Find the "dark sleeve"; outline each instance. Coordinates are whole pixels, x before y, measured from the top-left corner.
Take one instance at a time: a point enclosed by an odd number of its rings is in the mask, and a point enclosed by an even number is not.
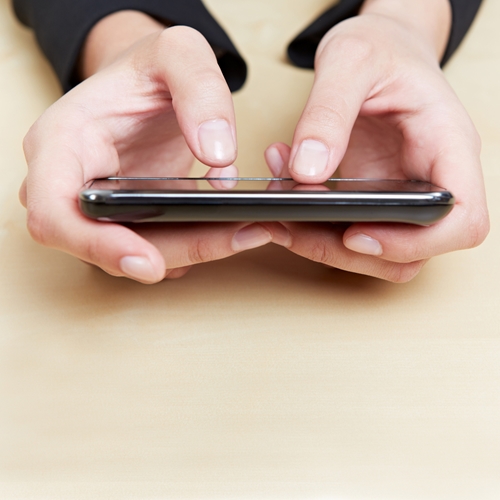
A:
[[[447,48],[443,57],[442,64],[443,66],[449,60],[462,41],[475,18],[481,4],[482,0],[450,0],[452,7],[452,28]]]
[[[291,42],[288,48],[288,54],[290,59],[295,65],[306,68],[313,68],[315,52],[323,36],[336,24],[357,14],[364,0],[341,0],[338,4],[325,12]],[[444,55],[441,64],[446,64],[460,44],[471,25],[476,15],[482,0],[450,0],[452,11],[452,26],[449,41]]]
[[[15,11],[20,21],[34,29],[41,48],[53,66],[65,92],[77,84],[75,68],[81,48],[88,33],[99,20],[114,12],[127,9],[141,11],[163,22],[193,27],[203,34],[216,52],[219,64],[231,90],[235,91],[241,88],[246,80],[247,72],[246,64],[227,35],[203,5],[202,0],[13,0]],[[334,7],[329,9],[292,41],[288,49],[290,60],[299,67],[313,68],[316,49],[321,39],[332,26],[350,17],[356,16],[364,0],[342,0]],[[442,63],[446,63],[461,42],[472,22],[482,0],[450,0],[453,12],[453,23],[449,42]]]
[[[232,92],[242,87],[246,78],[247,68],[245,63],[227,35],[203,5],[201,0],[13,0],[15,12],[20,21],[34,29],[39,45],[51,63],[65,92],[77,84],[75,69],[82,46],[89,31],[102,18],[114,12],[125,10],[138,10],[164,22],[177,25],[186,25],[196,29],[204,35],[216,52],[219,64]]]

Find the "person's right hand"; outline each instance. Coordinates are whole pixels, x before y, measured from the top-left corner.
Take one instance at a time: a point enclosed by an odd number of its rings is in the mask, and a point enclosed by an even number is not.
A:
[[[246,223],[136,225],[134,229],[118,224],[91,221],[80,213],[77,194],[88,180],[116,175],[139,176],[186,176],[195,157],[211,168],[210,176],[234,176],[238,174],[233,164],[237,154],[235,123],[232,97],[210,46],[200,33],[187,27],[174,27],[166,29],[143,14],[136,12],[122,12],[110,16],[97,25],[88,42],[93,57],[83,63],[85,73],[93,74],[49,108],[31,128],[24,141],[28,175],[20,190],[20,198],[28,213],[28,229],[38,243],[67,252],[116,276],[125,276],[146,283],[182,276],[193,264],[223,258],[243,250],[266,244],[272,240],[272,226]],[[130,47],[127,32],[139,40]]]
[[[348,227],[323,223],[283,222],[289,233],[284,246],[297,254],[332,267],[400,283],[413,279],[430,258],[452,251],[475,247],[483,242],[489,232],[489,220],[480,157],[480,138],[469,116],[443,75],[439,64],[447,44],[452,21],[451,6],[447,0],[365,0],[360,14],[334,26],[323,38],[316,53],[314,86],[296,129],[291,147],[282,143],[272,144],[265,154],[274,175],[292,176],[297,182],[318,185],[336,173],[339,178],[404,179],[425,181],[452,191],[456,202],[452,212],[442,220],[428,226],[376,222],[352,224]]]

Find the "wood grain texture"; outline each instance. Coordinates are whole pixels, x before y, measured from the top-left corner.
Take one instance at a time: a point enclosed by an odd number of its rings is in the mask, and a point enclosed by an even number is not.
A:
[[[498,261],[500,210],[500,120],[500,1],[486,0],[473,29],[445,72],[469,111],[483,138],[483,156],[492,222],[491,235],[480,248],[434,258],[414,281],[402,286],[324,268],[271,246],[197,268],[181,280],[148,287],[108,276],[70,257],[34,244],[26,231],[24,210],[17,201],[17,189],[26,171],[20,142],[31,123],[59,94],[58,85],[29,32],[14,22],[7,0],[0,0],[0,206],[0,499],[149,499],[190,498],[469,499],[493,500],[500,497],[500,268]],[[311,73],[291,67],[284,60],[285,43],[330,1],[322,0],[209,0],[208,7],[225,24],[252,68],[248,85],[235,96],[241,150],[239,164],[244,175],[265,173],[262,151],[273,140],[289,140],[313,79]]]

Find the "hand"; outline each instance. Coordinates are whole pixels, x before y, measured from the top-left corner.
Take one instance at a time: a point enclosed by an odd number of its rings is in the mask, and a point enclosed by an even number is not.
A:
[[[126,226],[89,220],[79,212],[77,197],[82,186],[91,179],[119,175],[142,176],[186,176],[195,157],[211,167],[210,176],[235,176],[236,136],[232,98],[210,46],[198,32],[184,27],[174,27],[167,30],[146,15],[136,12],[121,12],[110,16],[99,23],[90,34],[83,54],[82,71],[85,81],[63,97],[43,114],[26,136],[24,146],[29,170],[20,192],[21,201],[28,209],[28,228],[34,239],[42,244],[59,249],[100,267],[112,275],[126,276],[148,284],[183,275],[192,264],[222,258],[243,250],[268,243],[272,237],[270,230],[262,225],[244,223],[134,226],[134,230]]]
[[[290,173],[298,182],[314,184],[325,181],[337,170],[343,178],[383,178],[424,180],[448,189],[455,195],[456,205],[450,215],[433,226],[423,227],[400,224],[356,223],[347,229],[329,224],[282,223],[290,232],[286,246],[293,252],[334,267],[398,282],[411,280],[430,257],[455,250],[473,247],[481,243],[488,233],[489,225],[480,160],[480,140],[471,120],[441,72],[438,62],[446,45],[450,20],[448,0],[402,1],[367,1],[361,14],[334,27],[323,39],[316,56],[316,76],[311,95],[297,127],[291,148],[283,144],[274,144],[265,152],[268,164],[275,175]]]

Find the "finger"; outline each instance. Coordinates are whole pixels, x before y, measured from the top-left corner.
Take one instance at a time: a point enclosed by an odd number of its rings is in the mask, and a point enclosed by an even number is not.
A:
[[[158,37],[152,59],[140,63],[153,70],[153,78],[164,82],[171,97],[179,124],[188,145],[195,156],[202,162],[213,167],[224,167],[233,163],[237,155],[236,129],[233,103],[229,88],[223,76],[212,49],[204,37],[197,31],[187,27],[180,26],[167,29]]]
[[[274,177],[289,178],[290,174],[288,168],[288,164],[290,156],[290,147],[283,143],[276,143],[266,148],[265,155],[266,161]],[[267,187],[267,191],[283,191],[284,186],[282,181],[271,181]]]
[[[33,238],[44,245],[62,250],[90,263],[95,264],[111,274],[129,277],[145,283],[154,283],[163,279],[167,269],[171,270],[226,257],[242,251],[269,243],[272,238],[271,231],[259,224],[238,223],[218,224],[182,224],[136,225],[133,232],[130,228],[117,224],[98,222],[88,219],[81,213],[74,195],[84,183],[78,160],[71,152],[65,152],[60,146],[55,156],[49,144],[49,155],[47,160],[47,151],[39,151],[36,159],[30,162],[30,173],[27,186],[28,226]]]
[[[34,239],[44,245],[63,250],[85,261],[96,265],[113,275],[126,276],[144,283],[153,283],[162,280],[166,274],[166,269],[172,270],[226,257],[242,251],[269,243],[272,239],[272,235],[268,229],[258,224],[239,223],[217,224],[181,224],[137,225],[135,231],[121,225],[93,221],[84,217],[79,210],[76,202],[71,195],[75,188],[68,188],[69,193],[58,193],[60,196],[46,200],[37,188],[36,182],[28,184],[28,226]],[[173,278],[180,273],[171,271],[167,276]]]
[[[489,230],[489,221],[480,162],[480,144],[475,130],[466,113],[453,95],[452,101],[443,104],[435,103],[431,114],[424,112],[409,119],[404,125],[404,133],[409,137],[414,129],[419,131],[419,156],[405,162],[406,175],[411,178],[423,178],[450,190],[455,197],[456,203],[451,213],[441,221],[428,227],[413,226],[402,224],[356,224],[350,227],[344,235],[344,243],[347,248],[357,252],[372,255],[396,262],[411,262],[456,250],[475,247],[484,241]]]
[[[290,157],[290,147],[283,143],[274,143],[266,149],[264,154],[266,162],[274,177],[289,177],[288,165]]]
[[[272,241],[273,235],[269,228],[263,225],[255,223],[251,224],[245,223],[171,223],[167,224],[142,224],[137,226],[136,232],[154,245],[163,255],[168,269],[176,269],[225,258],[240,252],[262,246]]]
[[[433,226],[426,227],[390,224],[356,224],[352,226],[345,232],[343,240],[346,248],[361,254],[372,255],[388,261],[403,263],[412,262],[419,260],[428,259],[434,256],[457,250],[478,246],[486,237],[481,227],[471,227],[467,224],[460,224],[465,217],[463,207],[458,206],[453,210],[456,210],[456,217],[444,221]],[[465,226],[461,231],[457,229],[457,225]]]
[[[85,217],[79,209],[76,195],[88,179],[84,178],[79,157],[75,153],[79,146],[72,131],[58,135],[53,133],[49,118],[42,118],[38,125],[32,129],[25,140],[25,151],[29,166],[29,173],[26,184],[25,197],[28,215],[28,228],[33,238],[41,244],[67,252],[82,260],[98,266],[113,275],[126,276],[145,283],[153,283],[163,279],[165,272],[165,264],[162,256],[156,248],[129,229],[116,224],[96,222]],[[117,169],[117,159],[104,148],[98,152],[86,147],[110,170]],[[86,160],[85,153],[82,153],[82,161]]]
[[[291,152],[290,171],[295,180],[302,183],[321,183],[328,179],[338,167],[346,151],[353,126],[363,104],[369,96],[374,84],[374,72],[371,68],[377,64],[369,42],[351,35],[344,36],[341,30],[337,30],[336,34],[322,43],[316,57],[316,69],[314,85],[307,103],[295,131]],[[378,72],[383,74],[383,67]]]
[[[192,268],[192,266],[185,266],[187,267],[174,269],[170,271],[167,271],[166,275],[166,279],[170,280],[179,279],[185,276]]]
[[[415,277],[425,264],[425,260],[407,263],[401,263],[388,261],[375,257],[354,252],[344,246],[343,241],[344,226],[340,225],[336,226],[328,223],[298,223],[282,222],[283,227],[288,231],[288,238],[276,239],[275,243],[285,246],[293,252],[306,258],[338,269],[370,276],[397,283],[403,283],[409,281]]]
[[[451,213],[441,221],[433,225],[424,227],[404,224],[376,224],[362,223],[354,224],[346,230],[343,239],[345,246],[352,251],[368,255],[372,255],[389,261],[405,263],[423,259],[457,250],[476,247],[483,242],[489,231],[489,220],[485,203],[481,199],[476,207],[465,202],[456,204]]]
[[[28,228],[33,238],[41,244],[67,252],[87,262],[98,266],[110,274],[117,276],[125,276],[144,283],[153,283],[163,280],[165,273],[165,266],[163,258],[156,248],[129,229],[116,224],[100,223],[87,219],[80,213],[76,202],[68,198],[59,200],[46,207],[42,210],[30,204],[28,199]]]
[[[232,164],[231,166],[219,169],[215,168],[211,168],[207,173],[205,177],[209,179],[208,181],[211,186],[215,189],[220,190],[229,190],[235,188],[237,185],[238,181],[233,179],[239,176],[238,168]]]

